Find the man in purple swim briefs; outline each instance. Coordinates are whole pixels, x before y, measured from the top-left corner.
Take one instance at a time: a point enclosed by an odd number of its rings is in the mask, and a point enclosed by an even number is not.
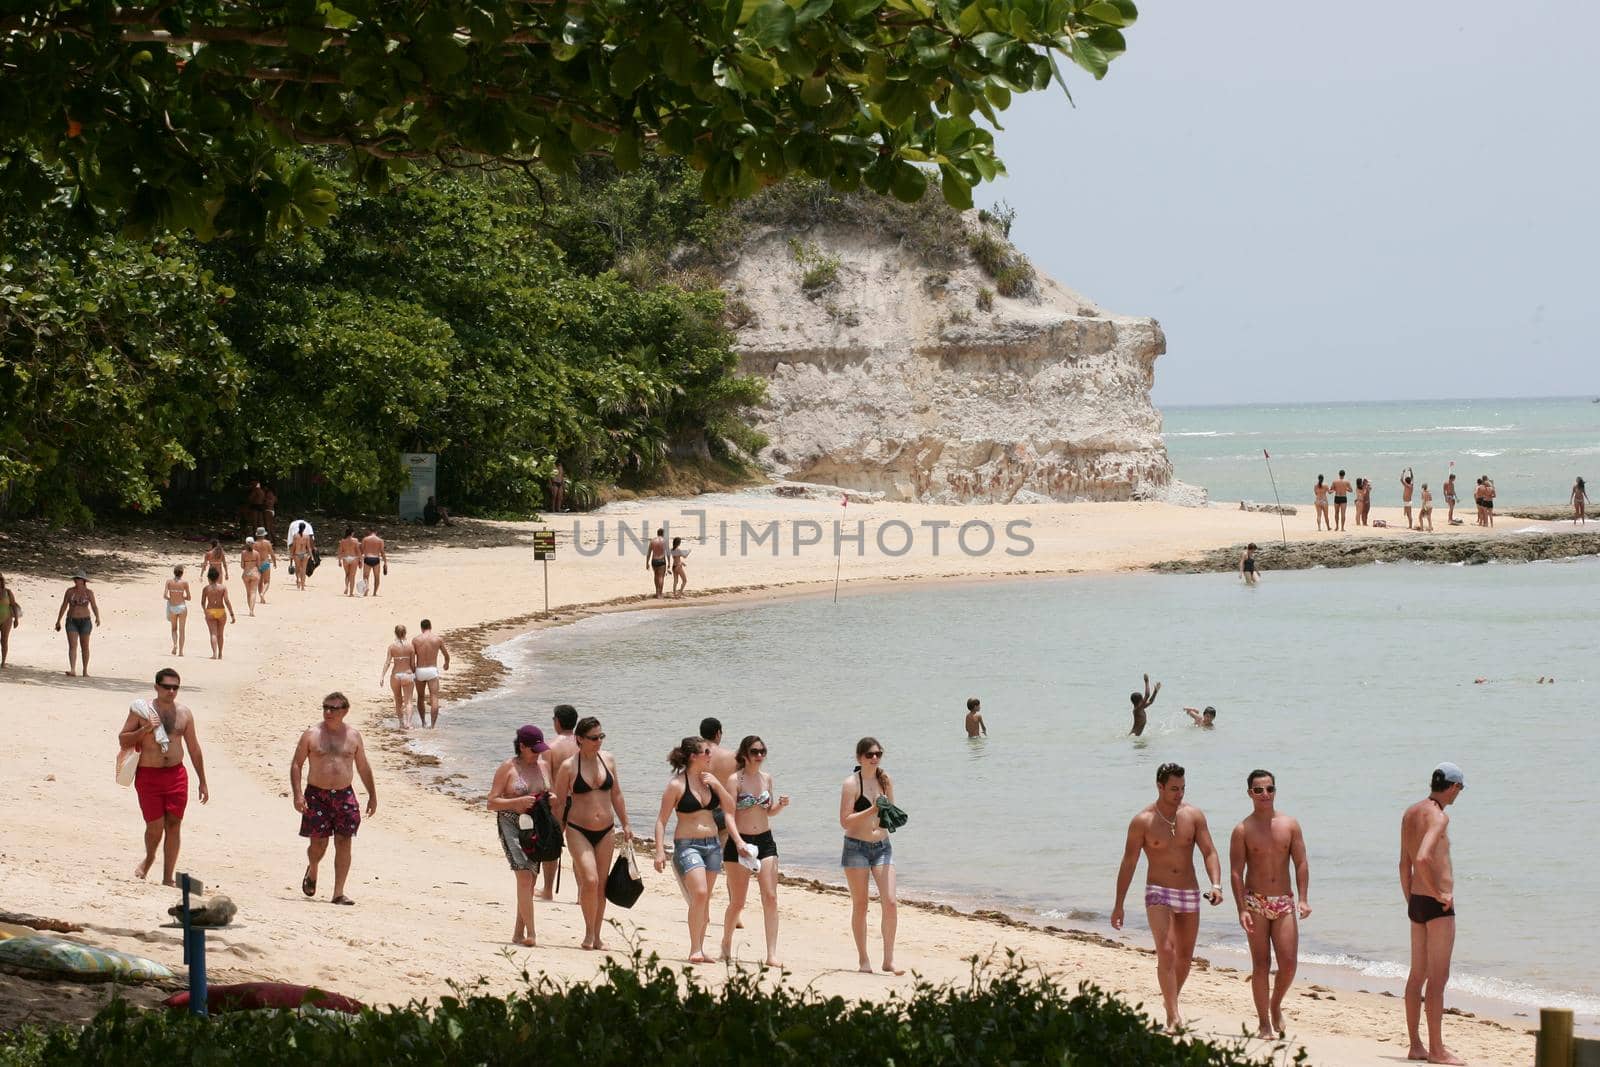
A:
[[[1157,951],[1158,976],[1169,1030],[1182,1026],[1177,999],[1187,978],[1198,934],[1201,896],[1215,907],[1223,900],[1220,861],[1203,812],[1185,802],[1185,768],[1175,763],[1164,763],[1157,769],[1158,798],[1138,813],[1129,824],[1123,859],[1119,870],[1111,926],[1122,930],[1125,898],[1135,873],[1141,849],[1147,859],[1146,914]],[[1196,845],[1200,850],[1212,886],[1202,895],[1193,866]]]
[[[1404,995],[1410,1059],[1439,1064],[1464,1064],[1442,1042],[1443,992],[1448,979],[1456,929],[1449,833],[1449,817],[1445,809],[1457,800],[1464,788],[1464,774],[1456,764],[1445,762],[1432,771],[1429,796],[1407,808],[1401,826],[1400,886],[1407,903],[1411,937],[1411,964]],[[1425,1004],[1429,1039],[1425,1045],[1420,1039],[1419,1025]]]
[[[377,804],[374,782],[360,733],[344,724],[350,705],[345,695],[337,691],[327,695],[322,702],[322,721],[303,732],[292,759],[290,773],[294,809],[303,815],[299,835],[308,839],[308,864],[302,882],[302,892],[309,897],[315,897],[319,864],[332,837],[335,849],[335,870],[332,903],[352,906],[355,902],[344,894],[351,861],[353,838],[359,830],[362,814],[352,783],[358,772],[368,796],[366,816],[374,816]],[[308,784],[302,789],[302,764],[309,764]]]

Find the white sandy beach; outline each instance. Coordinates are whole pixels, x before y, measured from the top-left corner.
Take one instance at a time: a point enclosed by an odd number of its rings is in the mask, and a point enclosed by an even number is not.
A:
[[[11,665],[0,677],[0,701],[13,725],[0,799],[9,815],[0,828],[1,909],[83,922],[88,941],[149,955],[180,970],[180,946],[173,931],[158,929],[176,892],[132,879],[142,831],[134,796],[112,781],[115,735],[132,697],[149,695],[155,670],[175,665],[204,746],[212,802],[188,805],[181,866],[240,905],[237,927],[212,935],[212,982],[261,977],[317,984],[375,1003],[438,997],[448,981],[485,977],[494,989],[512,988],[524,967],[569,980],[594,975],[597,956],[578,949],[581,925],[569,871],[558,903],[537,908],[538,948],[506,953],[513,915],[513,886],[487,813],[435,792],[390,731],[390,692],[376,683],[393,624],[428,617],[460,653],[526,628],[542,605],[542,571],[528,546],[449,548],[428,532],[391,532],[391,572],[378,598],[349,600],[331,559],[300,593],[284,569],[276,572],[269,602],[248,619],[237,579],[230,586],[241,621],[228,629],[227,659],[209,661],[203,621],[195,610],[184,659],[170,658],[159,590],[172,564],[187,563],[198,593],[200,546],[169,539],[134,557],[144,570],[135,577],[94,582],[104,623],[93,632],[93,678],[65,677],[65,639],[51,628],[66,581],[5,573],[27,614],[12,636]],[[753,598],[826,588],[835,576],[831,542],[790,555],[794,521],[869,523],[863,557],[847,544],[842,578],[853,586],[888,580],[928,580],[1122,570],[1250,540],[1276,541],[1277,515],[1135,503],[960,508],[717,497],[712,501],[642,501],[609,511],[606,524],[672,521],[674,534],[694,535],[699,522],[679,509],[708,506],[713,538],[689,558],[692,597],[682,602],[613,604],[669,610],[722,588]],[[330,865],[316,903],[299,893],[305,848],[289,798],[287,765],[300,729],[318,719],[321,697],[336,688],[353,698],[351,722],[367,734],[378,782],[379,811],[361,827],[348,891],[357,907],[329,907]],[[1007,948],[1075,983],[1086,978],[1133,1001],[1159,1005],[1152,958],[1144,952],[967,917],[903,908],[896,958],[927,980],[965,979],[968,957]],[[1399,1000],[1354,991],[1317,992],[1303,973],[1288,1011],[1292,1036],[1320,1066],[1404,1062],[1403,1019]],[[793,982],[833,994],[874,998],[913,981],[854,973],[846,897],[790,887],[782,894],[782,953]],[[550,604],[556,610],[634,598],[648,589],[648,572],[637,550],[580,558],[569,543],[571,516],[561,516],[559,557],[550,567]],[[608,910],[625,933],[675,964],[686,952],[682,902],[670,878],[646,870],[647,895],[632,911]],[[1184,993],[1185,1012],[1200,1031],[1232,1037],[1255,1018],[1246,974],[1197,969]],[[1445,1039],[1469,1063],[1530,1062],[1534,1043],[1521,1022],[1449,1017]],[[947,530],[936,559],[920,522],[1029,521],[1034,550],[1020,557],[1003,554],[966,555]],[[780,519],[783,551],[718,554],[715,523]],[[1312,535],[1310,508],[1287,520],[1292,540],[1415,536],[1402,528]],[[920,533],[900,558],[878,551],[873,528],[896,518]],[[448,678],[447,699],[493,677],[479,658],[462,656]],[[636,772],[628,795],[634,828],[647,833],[656,797]],[[759,950],[759,907],[736,943],[747,960]],[[1226,905],[1204,916],[1206,924],[1234,921]],[[1480,533],[1471,525],[1438,531],[1439,537]],[[1560,526],[1504,521],[1497,535],[1532,526]],[[1108,896],[1118,857],[1106,856]],[[1399,509],[1377,508],[1374,516],[1397,521]],[[712,938],[720,936],[720,904],[714,904]],[[537,524],[502,524],[513,535]],[[546,726],[548,708],[526,717]]]

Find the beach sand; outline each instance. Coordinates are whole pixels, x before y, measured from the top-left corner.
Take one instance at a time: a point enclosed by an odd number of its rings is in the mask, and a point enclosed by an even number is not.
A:
[[[203,547],[165,536],[131,552],[123,541],[98,573],[119,576],[95,582],[104,624],[93,632],[93,678],[65,677],[65,640],[50,627],[67,581],[5,572],[26,612],[0,680],[0,701],[12,726],[0,800],[9,816],[0,827],[1,909],[82,922],[88,941],[145,954],[181,970],[176,932],[158,928],[177,893],[130,877],[142,849],[135,797],[112,781],[115,735],[132,697],[149,695],[155,669],[176,666],[204,748],[212,802],[188,804],[180,866],[240,905],[236,926],[211,935],[212,982],[265,978],[316,984],[375,1003],[438,998],[449,981],[484,977],[492,989],[512,989],[524,968],[569,980],[593,976],[598,955],[580,950],[581,924],[569,870],[558,903],[537,906],[538,949],[508,952],[514,889],[487,813],[437,792],[391,729],[389,690],[376,683],[393,624],[429,617],[456,649],[446,699],[492,684],[497,668],[471,650],[531,627],[542,605],[541,567],[522,538],[538,524],[494,524],[496,547],[464,547],[452,531],[391,530],[391,571],[379,598],[346,599],[335,562],[325,563],[302,593],[280,569],[269,602],[248,619],[237,577],[230,585],[241,620],[228,628],[227,659],[209,661],[203,621],[195,610],[184,659],[171,658],[159,590],[173,563],[187,563],[191,581]],[[847,544],[842,576],[853,590],[877,582],[1116,571],[1235,543],[1277,540],[1277,515],[1141,503],[948,508],[922,506],[716,497],[708,501],[640,501],[622,508],[633,528],[669,519],[679,535],[696,531],[680,507],[711,507],[712,541],[689,557],[692,598],[641,603],[650,578],[638,550],[582,558],[572,550],[570,515],[549,524],[561,533],[548,596],[563,621],[582,615],[571,607],[612,602],[611,610],[707,603],[705,590],[738,589],[745,600],[828,589],[835,575],[831,541],[791,557],[788,545],[795,520],[868,522],[864,557]],[[298,891],[305,860],[286,770],[300,730],[319,719],[320,698],[334,688],[348,694],[373,756],[380,806],[359,832],[348,890],[357,907],[330,907],[331,859],[315,903]],[[965,980],[969,958],[1012,950],[1074,984],[1086,979],[1160,1013],[1152,956],[1132,944],[1108,944],[1109,927],[1076,936],[929,909],[902,908],[896,960],[930,981]],[[1319,1065],[1361,1065],[1404,1060],[1401,1002],[1354,990],[1320,991],[1303,972],[1288,1006],[1291,1035]],[[793,982],[830,994],[873,999],[914,981],[855,973],[846,896],[791,885],[781,894],[782,955]],[[922,535],[904,557],[887,557],[874,545],[873,526],[896,518],[916,528],[922,521],[1029,521],[1032,554],[973,556],[954,550],[947,530],[937,559]],[[676,966],[687,953],[683,905],[671,878],[646,868],[646,895],[632,911],[607,910],[624,928],[609,937],[614,948],[629,935]],[[1230,1037],[1255,1020],[1246,973],[1198,967],[1183,995],[1185,1012],[1198,1031]],[[1471,1063],[1528,1062],[1534,1046],[1524,1022],[1449,1017],[1445,1039]],[[715,523],[781,519],[784,552],[718,555]],[[652,778],[621,768],[635,828],[647,833],[657,798]],[[761,923],[757,904],[735,944],[743,960],[759,959]],[[1292,539],[1328,539],[1309,532],[1310,508],[1290,520]],[[907,895],[937,878],[899,871]],[[718,888],[708,944],[719,938],[723,891]],[[1205,924],[1235,922],[1226,904],[1205,914]],[[1104,856],[1108,908],[1118,856]],[[1404,528],[1346,535],[1411,537]],[[702,966],[695,973],[714,981],[721,969]],[[548,708],[525,717],[545,726]],[[480,769],[484,790],[495,768]]]

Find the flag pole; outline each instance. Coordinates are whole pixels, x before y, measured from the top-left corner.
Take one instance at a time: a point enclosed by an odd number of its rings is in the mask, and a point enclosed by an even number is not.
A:
[[[1270,454],[1264,447],[1263,452],[1274,492],[1274,496],[1280,518],[1280,527],[1284,546],[1287,547],[1286,525],[1281,503],[1270,463]]]
[[[840,577],[840,572],[842,568],[842,545],[836,536],[835,542],[836,550],[836,574],[833,603],[837,605],[838,592]],[[848,504],[848,493],[842,493],[841,509],[846,509]]]

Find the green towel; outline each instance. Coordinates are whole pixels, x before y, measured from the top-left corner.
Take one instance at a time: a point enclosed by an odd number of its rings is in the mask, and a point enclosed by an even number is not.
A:
[[[891,801],[884,795],[880,794],[876,802],[880,825],[891,833],[908,823],[909,817],[906,812]]]

